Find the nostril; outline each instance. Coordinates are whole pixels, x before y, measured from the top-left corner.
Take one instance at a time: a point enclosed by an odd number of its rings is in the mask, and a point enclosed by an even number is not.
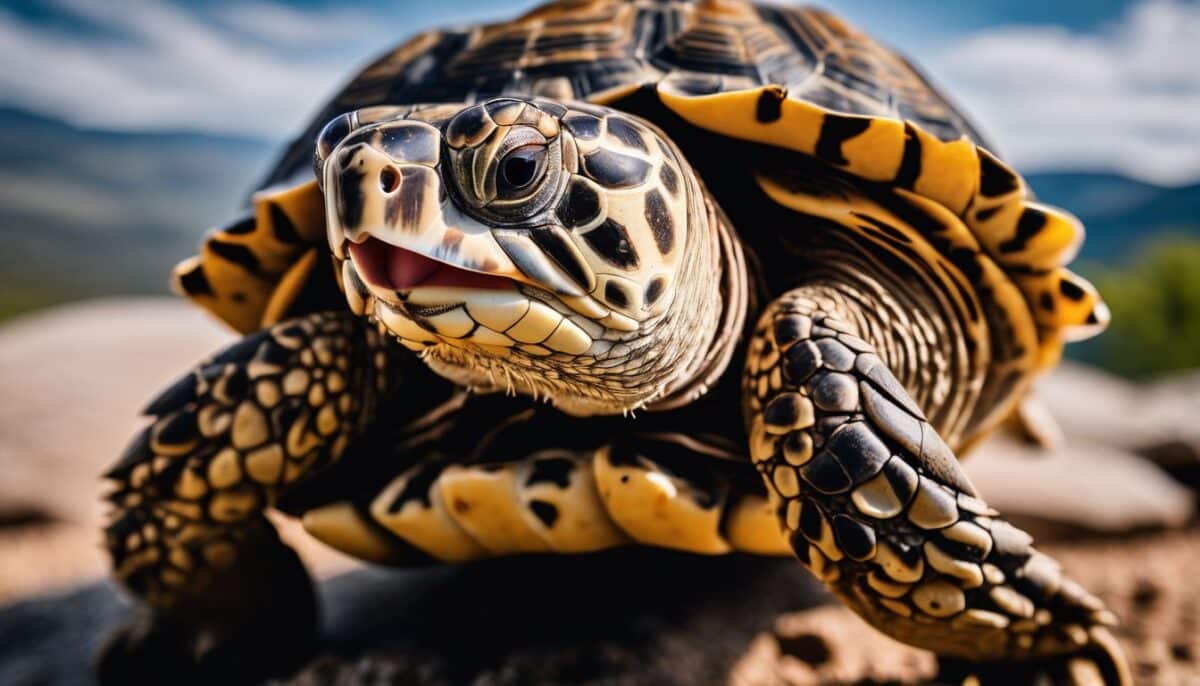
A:
[[[398,189],[400,182],[400,175],[393,167],[386,167],[380,171],[379,179],[380,187],[384,193],[390,193],[394,192]]]

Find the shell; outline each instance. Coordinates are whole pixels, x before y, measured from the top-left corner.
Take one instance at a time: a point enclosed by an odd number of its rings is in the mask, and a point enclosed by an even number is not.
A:
[[[359,289],[322,265],[325,237],[322,193],[312,178],[313,144],[322,128],[341,113],[377,106],[399,113],[438,103],[463,103],[505,93],[592,102],[654,118],[678,117],[696,127],[732,139],[796,152],[837,176],[876,190],[831,201],[828,193],[790,183],[786,175],[759,173],[758,187],[780,205],[829,220],[865,236],[862,217],[884,224],[917,245],[914,253],[946,274],[947,298],[962,311],[983,310],[989,319],[965,335],[990,339],[994,367],[1005,371],[986,375],[999,386],[983,385],[978,405],[992,411],[946,433],[955,443],[975,438],[1001,421],[1035,375],[1056,362],[1064,342],[1097,333],[1108,320],[1105,306],[1091,285],[1066,269],[1083,237],[1082,228],[1070,214],[1034,202],[1021,177],[990,153],[988,141],[909,62],[822,9],[773,7],[727,0],[718,2],[594,0],[548,4],[509,22],[422,33],[385,54],[352,79],[291,144],[255,196],[251,217],[209,235],[199,254],[175,268],[176,289],[243,333],[320,306],[315,295],[333,288]],[[895,504],[865,492],[859,496],[886,510]],[[779,426],[781,431],[806,420],[799,411]],[[698,153],[678,139],[685,155]],[[317,279],[328,281],[321,290],[311,287]]]

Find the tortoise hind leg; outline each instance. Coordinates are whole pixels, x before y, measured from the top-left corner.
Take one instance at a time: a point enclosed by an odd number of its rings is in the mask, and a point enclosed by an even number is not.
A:
[[[109,498],[115,508],[104,534],[118,580],[145,604],[132,624],[118,631],[98,660],[99,677],[106,683],[176,683],[192,674],[199,683],[261,677],[292,666],[289,661],[306,654],[315,632],[316,609],[310,582],[296,555],[282,544],[261,512],[316,470],[338,459],[369,421],[388,384],[389,358],[379,337],[349,313],[328,312],[290,320],[242,339],[173,384],[147,407],[154,421],[133,440],[120,462],[106,475],[116,483]]]
[[[1103,604],[1061,573],[1056,562],[1032,547],[1032,540],[980,500],[952,453],[881,359],[845,322],[856,319],[825,291],[818,287],[793,290],[772,304],[761,318],[748,356],[745,388],[751,457],[764,480],[780,498],[779,514],[798,558],[866,621],[893,637],[988,673],[980,664],[992,662],[1001,673],[1046,673],[1037,661],[1067,665],[1083,659],[1110,684],[1130,684],[1126,660],[1105,626],[1116,621]],[[1032,683],[1031,676],[1006,683]]]

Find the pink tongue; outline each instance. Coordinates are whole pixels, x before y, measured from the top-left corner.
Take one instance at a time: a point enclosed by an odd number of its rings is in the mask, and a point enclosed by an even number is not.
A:
[[[389,282],[395,290],[406,290],[424,282],[439,269],[442,264],[418,253],[401,249],[393,249],[388,256],[386,267]]]
[[[349,244],[350,254],[364,279],[371,285],[397,290],[407,290],[419,285],[461,287],[488,289],[507,289],[512,287],[512,282],[502,277],[468,271],[437,261],[415,252],[387,244],[370,237],[364,244]]]

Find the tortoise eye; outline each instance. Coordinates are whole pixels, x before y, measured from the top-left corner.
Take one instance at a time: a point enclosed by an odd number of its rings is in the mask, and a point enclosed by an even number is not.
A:
[[[546,148],[542,145],[525,145],[510,152],[500,161],[498,170],[497,187],[498,195],[503,198],[514,198],[530,187],[544,172],[546,156]]]

